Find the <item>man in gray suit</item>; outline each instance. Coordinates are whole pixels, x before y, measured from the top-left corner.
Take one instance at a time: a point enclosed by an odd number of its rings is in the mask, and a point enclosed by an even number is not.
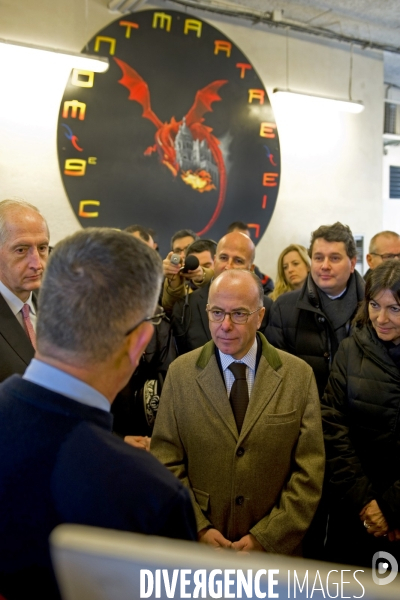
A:
[[[36,207],[22,200],[2,200],[0,204],[0,368],[0,382],[15,373],[22,375],[34,355],[36,320],[36,302],[33,294],[40,286],[49,251],[49,233],[46,221]]]
[[[324,451],[318,394],[312,370],[304,361],[272,347],[258,331],[264,314],[262,286],[259,279],[249,271],[234,269],[225,271],[214,280],[210,288],[207,309],[212,339],[202,347],[180,357],[170,366],[162,394],[150,449],[190,490],[195,510],[199,540],[217,547],[230,547],[239,551],[263,550],[276,553],[300,555],[302,540],[310,524],[320,499],[324,470]]]

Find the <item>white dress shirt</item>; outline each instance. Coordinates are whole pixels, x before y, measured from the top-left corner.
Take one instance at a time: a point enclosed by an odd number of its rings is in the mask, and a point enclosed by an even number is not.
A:
[[[32,291],[29,296],[26,302],[21,301],[15,294],[0,281],[0,292],[6,302],[10,308],[25,332],[25,328],[21,311],[24,304],[28,304],[30,308],[30,319],[32,323],[34,330],[36,331],[37,316],[35,307],[33,303],[32,296]]]
[[[235,380],[235,377],[228,367],[234,362],[242,363],[246,364],[246,377],[248,388],[249,397],[250,399],[254,382],[256,366],[257,350],[257,341],[255,337],[254,342],[247,354],[239,360],[237,360],[230,355],[224,354],[219,349],[219,354],[223,371],[224,379],[227,391],[228,397],[230,396],[231,389]]]

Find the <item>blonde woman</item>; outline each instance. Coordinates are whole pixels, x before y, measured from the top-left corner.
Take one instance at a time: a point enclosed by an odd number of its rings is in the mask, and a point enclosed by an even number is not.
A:
[[[305,247],[297,244],[291,244],[282,251],[278,260],[278,271],[276,283],[274,291],[270,294],[270,298],[275,301],[281,294],[300,288],[303,284],[310,270],[310,260]]]

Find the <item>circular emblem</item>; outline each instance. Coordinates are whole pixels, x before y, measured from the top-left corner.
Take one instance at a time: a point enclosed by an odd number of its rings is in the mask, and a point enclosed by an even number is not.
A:
[[[178,229],[191,228],[201,236],[218,240],[232,221],[239,220],[247,222],[256,244],[267,227],[276,203],[280,176],[280,157],[278,132],[267,93],[253,66],[234,43],[214,27],[199,19],[177,11],[146,10],[119,18],[94,36],[85,48],[86,52],[109,57],[110,67],[105,74],[73,69],[60,106],[58,133],[58,154],[61,173],[66,192],[74,212],[82,226],[108,226],[122,228],[134,223],[155,229],[162,253],[168,252],[170,236]]]

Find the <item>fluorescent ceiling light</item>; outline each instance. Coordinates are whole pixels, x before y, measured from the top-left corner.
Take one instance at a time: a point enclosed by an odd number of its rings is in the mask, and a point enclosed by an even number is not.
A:
[[[43,58],[52,58],[59,63],[62,62],[67,63],[70,67],[99,73],[107,71],[109,67],[109,63],[108,58],[100,56],[88,55],[39,46],[0,39],[0,51],[2,60],[12,59],[17,56],[22,59],[33,60]]]
[[[318,106],[321,108],[334,109],[354,113],[359,113],[364,110],[364,106],[362,102],[357,102],[349,100],[342,100],[320,96],[276,88],[273,91],[275,95],[286,102],[288,101],[292,103],[295,101],[297,105],[302,105],[309,108],[313,105]]]

